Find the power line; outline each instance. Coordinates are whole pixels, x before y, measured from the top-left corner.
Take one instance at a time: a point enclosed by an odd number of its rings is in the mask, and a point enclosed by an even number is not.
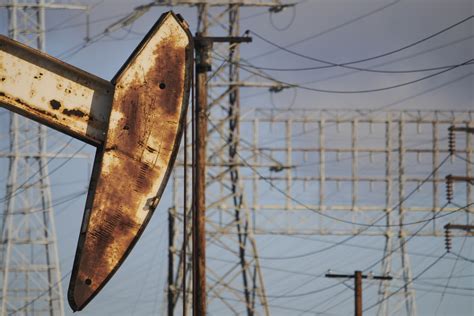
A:
[[[437,70],[451,68],[461,64],[457,64],[445,66],[438,66],[434,67],[417,69],[399,70],[391,70],[363,68],[351,66],[347,66],[353,62],[345,63],[337,63],[306,55],[290,50],[265,38],[254,31],[248,31],[258,38],[284,51],[296,56],[302,57],[302,58],[326,64],[326,66],[320,66],[297,68],[275,68],[267,67],[255,66],[247,62],[246,65],[253,68],[262,70],[281,71],[304,71],[330,68],[339,67],[357,71],[379,73],[397,74],[406,73],[411,73],[432,71]]]
[[[386,225],[374,225],[387,215],[384,215],[370,224],[361,223],[364,228],[356,233],[335,244],[319,250],[303,254],[283,257],[282,256],[274,257],[259,256],[260,259],[282,260],[291,259],[295,259],[312,255],[332,249],[354,238],[370,228],[371,227],[389,227]],[[237,154],[247,167],[253,170],[259,177],[267,182],[278,191],[302,206],[307,207],[306,205],[295,199],[279,188],[274,185],[271,181],[264,177],[237,152]],[[404,202],[410,198],[426,182],[450,157],[449,154],[423,181],[402,200],[397,203],[392,209],[396,209]],[[432,218],[424,221],[417,221],[417,223],[424,223],[424,225],[405,241],[403,245],[405,244],[434,219],[441,217],[441,216],[436,216],[441,213],[448,204],[447,202]],[[340,221],[355,224],[355,223],[349,221],[345,221],[323,213],[313,210],[314,211],[319,214]],[[402,245],[400,247],[393,250],[387,255],[365,270],[369,269],[383,260],[389,255],[391,255],[395,250],[399,249]],[[462,207],[447,214],[441,215],[446,216],[465,208],[474,205],[474,203],[469,204],[469,205]],[[398,224],[393,226],[403,226],[406,224]],[[216,128],[216,126],[210,121],[208,122]],[[221,137],[224,137],[220,132]],[[312,210],[310,207],[309,210]]]
[[[365,245],[351,244],[346,243],[342,246],[349,247],[353,247],[367,250],[378,251],[382,251],[385,249],[381,248],[368,246]],[[304,240],[308,240],[317,242],[333,244],[337,242],[335,242],[326,240],[310,238],[300,237],[302,236],[289,235],[288,237],[300,238]],[[409,252],[408,254],[413,256],[417,256],[426,257],[436,258],[437,256],[426,253],[414,252]],[[445,259],[449,259],[451,258],[447,258]],[[450,260],[454,260],[456,259],[452,259]]]
[[[404,285],[391,293],[387,296],[373,304],[363,310],[363,312],[365,312],[369,310],[387,300],[399,292],[403,289],[408,285],[412,283],[420,277],[429,270],[441,260],[445,256],[446,256],[447,252],[445,252],[439,257],[426,267],[417,275],[410,281],[405,283]]]
[[[80,148],[64,161],[56,167],[45,176],[39,178],[35,182],[31,183],[27,186],[28,182],[32,179],[38,174],[40,173],[41,169],[34,173],[26,180],[13,191],[9,194],[5,195],[4,197],[0,198],[0,202],[3,202],[17,195],[25,190],[30,186],[37,183],[43,179],[43,178],[48,176],[54,173],[66,164],[78,154],[88,144],[83,144]],[[65,146],[55,153],[55,155],[50,159],[48,161],[43,168],[45,168],[68,146],[73,139],[72,137],[65,145]]]
[[[401,70],[386,70],[384,69],[380,70],[368,68],[348,67],[343,67],[358,71],[365,72],[379,73],[396,74],[410,73],[425,72],[444,69],[455,67],[462,64],[458,64],[454,64],[441,66],[437,66],[426,68],[413,69]],[[291,72],[306,71],[323,69],[329,67],[321,66],[306,67],[296,68],[276,68],[270,67],[256,66],[247,62],[241,62],[240,63],[248,67],[259,70],[274,71],[287,72]],[[474,64],[471,62],[465,65],[465,66]]]
[[[450,251],[449,253],[458,258],[464,261],[471,262],[469,263],[474,263],[474,259],[469,258],[457,253]]]
[[[337,286],[341,284],[339,283],[334,283],[329,286],[320,288],[313,290],[305,292],[294,294],[278,295],[266,294],[265,297],[270,298],[278,299],[285,298],[292,298],[303,297],[323,292],[336,287]],[[235,291],[243,293],[244,292],[236,288],[229,286],[225,286]],[[257,297],[262,295],[260,293],[256,293]],[[212,281],[218,281],[211,277],[210,278],[214,280]]]
[[[474,38],[474,35],[469,35],[458,39],[441,44],[436,46],[403,56],[387,61],[380,62],[376,64],[367,68],[372,69],[392,64],[409,59],[423,55],[441,49],[452,46],[470,39]],[[350,70],[343,73],[335,74],[318,79],[303,82],[305,83],[303,84],[322,82],[326,81],[345,77],[360,72],[356,70]]]
[[[257,73],[250,70],[245,66],[236,64],[242,69],[250,73],[281,84],[289,88],[300,88],[306,90],[318,92],[347,94],[351,93],[365,93],[383,91],[396,88],[401,87],[434,77],[447,71],[472,63],[473,59],[466,62],[459,64],[430,75],[407,82],[391,86],[376,89],[356,90],[351,91],[343,90],[339,91],[337,90],[319,89],[305,86],[301,84],[297,84],[289,83],[276,79],[269,75],[260,73]],[[444,29],[422,39],[408,45],[406,45],[398,49],[382,54],[368,58],[339,64],[334,64],[327,67],[344,66],[349,65],[382,57],[387,56],[419,44],[443,33],[473,18],[472,15]],[[251,67],[259,67],[247,63]]]
[[[52,285],[50,285],[49,289],[44,291],[37,296],[33,299],[21,307],[8,314],[9,316],[14,315],[23,310],[32,304],[45,295],[49,293],[49,291],[53,288],[58,284],[62,282],[66,277],[68,277],[71,272],[70,270],[69,272],[64,275],[61,279]]]
[[[53,203],[49,206],[52,208],[74,200],[86,194],[87,190],[83,191],[76,192],[60,197],[53,201]],[[15,210],[15,213],[11,213],[7,215],[5,214],[0,214],[0,217],[19,215],[29,215],[33,213],[39,212],[43,212],[46,210],[42,207],[41,203],[34,206],[26,208],[18,209]]]
[[[273,77],[269,75],[256,72],[252,70],[248,67],[238,63],[233,62],[236,66],[248,72],[257,76],[277,83],[282,85],[282,88],[297,88],[310,91],[316,92],[336,94],[358,94],[378,92],[399,88],[426,80],[444,73],[472,63],[474,59],[472,58],[462,63],[453,66],[423,77],[405,82],[394,85],[378,88],[358,90],[335,90],[316,88],[305,86],[301,84],[295,83],[291,83],[280,80]]]
[[[459,257],[456,257],[456,259],[453,265],[449,274],[449,276],[446,283],[443,287],[443,291],[442,291],[440,299],[435,312],[435,315],[437,315],[440,307],[444,299],[445,295],[446,292],[449,286],[449,284],[451,280],[451,278],[456,268],[458,261]],[[465,244],[466,238],[468,236],[465,236],[461,247],[461,252]]]
[[[97,24],[97,23],[104,22],[111,20],[116,20],[119,18],[123,18],[125,14],[120,14],[118,15],[110,16],[87,22],[73,24],[64,26],[61,24],[56,25],[46,30],[46,34],[47,33],[58,31],[62,31],[66,29],[70,29],[82,26]],[[63,22],[70,22],[71,20],[72,19],[68,19]],[[82,12],[79,14],[83,14]]]
[[[474,274],[469,274],[465,275],[455,275],[451,276],[451,279],[458,279],[473,278],[474,276]],[[421,278],[423,280],[440,280],[447,279],[450,277],[442,276],[437,276],[433,277],[429,277]]]
[[[3,202],[13,197],[22,192],[26,189],[24,186],[37,175],[40,173],[41,169],[34,173],[13,191],[0,198],[0,202]],[[71,138],[60,150],[56,152],[54,156],[53,156],[43,168],[46,168],[49,164],[52,161],[64,150],[69,146],[73,139]],[[43,179],[41,178],[35,182],[30,184],[31,185],[36,183]]]
[[[454,286],[450,286],[446,284],[442,284],[429,282],[417,281],[418,284],[423,285],[431,286],[435,288],[444,288],[456,290],[465,291],[474,291],[474,288],[472,287],[466,287]]]
[[[100,1],[96,3],[89,7],[88,5],[86,9],[82,10],[78,13],[71,17],[69,17],[58,23],[53,26],[45,31],[45,33],[60,29],[60,30],[65,29],[70,27],[63,27],[63,25],[83,15],[83,14],[92,10],[104,2],[104,0],[100,0]],[[86,25],[91,23],[87,22],[86,23],[82,23],[82,25]]]
[[[462,80],[473,75],[474,73],[470,72],[470,73],[460,76],[440,84],[420,92],[411,95],[390,103],[384,105],[374,109],[372,112],[376,112],[399,104],[408,100],[421,96],[449,85]],[[305,82],[304,84],[327,80],[346,76],[354,73],[358,71],[350,71],[345,73],[331,76],[325,78],[321,80],[314,80]],[[243,97],[240,99],[248,99],[260,96],[268,93],[272,91],[266,90],[265,91],[257,92]],[[380,64],[376,66],[387,64],[397,61],[405,59],[406,58],[404,58],[397,60],[386,63]],[[473,36],[467,37],[472,39]]]
[[[327,311],[333,308],[342,304],[353,297],[351,295],[346,298],[330,307],[324,310],[323,312]],[[418,284],[424,284],[422,283],[428,284],[435,287],[439,285],[439,286],[443,286],[442,285],[430,283],[431,282],[415,282]],[[464,290],[472,290],[469,288],[449,287],[453,289]],[[341,291],[332,296],[332,297],[336,297],[344,292],[347,289],[345,289]],[[464,294],[460,293],[454,293],[450,292],[446,294],[466,296]],[[434,279],[432,278],[429,277],[425,278],[419,278],[416,280],[425,279]],[[466,276],[460,276],[463,278]],[[433,289],[429,291],[433,292]],[[320,307],[320,304],[316,305]],[[423,291],[422,289],[419,290]],[[438,277],[435,278],[438,279]],[[310,310],[312,309],[307,309]]]
[[[57,55],[57,58],[68,59],[87,47],[101,40],[106,36],[110,36],[111,33],[121,29],[127,26],[130,26],[130,30],[127,35],[131,32],[131,28],[134,22],[146,13],[150,9],[154,2],[148,4],[137,7],[129,14],[124,16],[120,15],[117,15],[122,17],[117,20],[104,29],[102,32],[97,34],[90,38],[87,38],[82,42],[68,49]],[[124,38],[118,39],[123,40]]]
[[[341,67],[354,64],[360,63],[377,59],[391,55],[415,46],[429,40],[442,34],[474,18],[474,14],[467,17],[435,33],[409,44],[394,50],[370,57],[351,61],[337,64],[328,62],[332,65],[328,67],[333,67],[337,66]],[[268,41],[269,44],[273,45],[280,50],[284,50],[290,53],[295,54],[299,54],[290,50],[285,47],[276,44],[272,42]],[[308,59],[315,60],[311,57],[304,55],[300,54],[300,57],[306,58]],[[257,34],[253,32],[252,33],[266,42],[267,40]],[[325,62],[326,61],[316,60],[321,62]]]
[[[405,245],[421,231],[429,222],[424,223],[419,229],[396,248],[392,249],[389,253],[385,255],[380,259],[363,270],[363,271],[367,271],[373,268],[378,264],[390,256]],[[414,278],[409,282],[405,283],[404,287],[405,286],[415,281],[418,278]],[[447,203],[436,213],[438,214],[449,204]],[[437,262],[443,258],[447,254],[446,253],[440,258],[436,259],[435,263],[436,262]],[[391,295],[378,302],[378,304],[382,302],[392,296],[393,295]],[[463,208],[466,208],[469,206],[474,204],[474,203],[472,203],[468,205]],[[396,293],[402,289],[403,287],[400,288],[400,289],[393,293],[392,294]],[[373,307],[373,306],[369,308],[367,309],[369,309]]]
[[[474,164],[474,162],[467,159],[468,158],[463,157],[460,155],[456,153],[455,156],[460,159],[466,162],[466,163],[473,164]]]
[[[385,215],[377,220],[371,224],[361,223],[357,223],[352,221],[348,221],[340,219],[311,208],[300,201],[291,196],[281,189],[273,184],[274,183],[264,176],[243,157],[237,151],[237,154],[240,158],[243,163],[259,176],[259,178],[263,180],[286,197],[290,199],[294,202],[307,209],[315,212],[322,216],[341,222],[348,224],[363,226],[368,227],[397,227],[421,223],[425,222],[429,222],[433,219],[437,218],[437,216],[427,221],[417,221],[410,223],[387,225],[376,225],[374,224],[386,216]],[[403,200],[399,201],[392,209],[398,208],[401,204],[407,200],[420,189],[420,187],[428,181],[449,159],[451,155],[447,155],[435,169],[422,181],[410,192],[405,196]],[[218,132],[221,137],[225,138],[213,123],[210,120],[209,122]],[[455,212],[461,209],[464,209],[474,203],[472,203],[467,206],[463,207],[459,207],[459,209],[454,211]]]
[[[400,2],[402,0],[395,0],[381,7],[376,9],[357,17],[332,27],[309,36],[302,39],[286,45],[286,47],[291,47],[315,38],[322,36],[351,24],[361,20],[375,14],[380,12]],[[255,59],[272,54],[279,51],[278,49],[274,49],[251,57],[248,59]]]
[[[425,227],[429,224],[429,221],[427,221],[410,236],[402,243],[396,248],[393,249],[387,254],[368,267],[363,270],[364,272],[373,268],[378,264],[393,254],[396,250],[400,249],[405,245],[412,239]],[[433,217],[442,212],[449,204],[447,201],[444,206],[440,208],[440,209]],[[462,208],[460,208],[456,211],[462,210],[460,209],[465,209],[471,205],[474,205],[474,203],[472,203]]]
[[[266,177],[261,174],[257,169],[252,166],[239,154],[238,154],[244,164],[251,169],[259,176],[259,178],[263,180],[287,198],[299,205],[310,211],[312,211],[324,217],[340,222],[353,225],[367,227],[381,227],[385,228],[390,227],[397,227],[420,224],[421,223],[430,222],[439,217],[434,217],[427,220],[422,220],[400,224],[389,224],[391,225],[381,224],[374,224],[386,216],[385,215],[373,223],[369,224],[360,222],[356,222],[342,219],[331,215],[326,214],[318,210],[312,208],[297,199],[293,197],[277,186],[273,184],[273,182]],[[408,194],[406,196],[403,200],[398,202],[394,208],[397,208],[419,190],[421,186],[425,184],[449,159],[451,157],[448,155],[435,169]],[[442,215],[441,217],[447,215]]]
[[[426,292],[430,294],[437,293],[442,293],[442,291],[438,290],[435,288],[431,287],[429,288],[413,287],[413,290],[417,291]],[[472,297],[474,296],[468,293],[463,293],[447,291],[445,293],[448,295],[454,296],[465,297]]]

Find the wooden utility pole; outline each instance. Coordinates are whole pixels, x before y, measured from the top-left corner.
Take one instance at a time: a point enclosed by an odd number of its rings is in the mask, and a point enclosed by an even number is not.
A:
[[[394,279],[390,276],[379,276],[363,275],[361,271],[355,271],[353,275],[345,274],[337,274],[327,273],[325,276],[329,278],[353,278],[354,280],[355,307],[355,311],[354,316],[362,316],[362,279],[390,280]]]
[[[355,275],[354,279],[355,281],[354,287],[355,295],[355,315],[358,316],[362,316],[362,272],[360,271],[355,271]]]
[[[194,122],[194,154],[193,173],[194,177],[193,188],[193,203],[194,207],[193,216],[193,316],[206,316],[206,269],[205,250],[206,246],[205,233],[205,226],[206,210],[205,199],[206,177],[206,158],[207,128],[208,124],[207,113],[207,85],[208,77],[207,72],[211,71],[211,62],[210,53],[214,42],[223,42],[234,43],[251,42],[251,37],[207,37],[198,33],[195,38],[196,61],[195,66],[195,81],[196,93],[195,106],[193,118]]]
[[[195,183],[193,184],[194,196],[193,231],[193,316],[200,316],[206,314],[206,285],[205,270],[206,266],[205,257],[205,250],[206,246],[205,235],[205,197],[206,153],[207,131],[207,73],[211,68],[209,56],[210,43],[201,41],[195,41],[196,57],[195,73],[196,99],[194,113],[195,126],[194,138],[194,150],[195,166],[194,171]]]

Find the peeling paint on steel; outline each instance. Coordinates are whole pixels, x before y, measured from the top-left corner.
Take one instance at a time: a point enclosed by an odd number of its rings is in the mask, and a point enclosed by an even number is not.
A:
[[[104,143],[107,130],[114,89],[113,85],[109,82],[92,75],[45,54],[0,35],[0,105],[70,135],[78,138],[94,145],[100,145]]]
[[[188,102],[192,61],[192,38],[186,24],[177,16],[171,12],[163,15],[114,79],[115,89],[107,134],[104,147],[98,151],[86,208],[89,212],[84,218],[68,294],[71,307],[75,310],[81,310],[101,289],[123,262],[145,227],[158,203],[167,181],[179,147],[185,108]]]

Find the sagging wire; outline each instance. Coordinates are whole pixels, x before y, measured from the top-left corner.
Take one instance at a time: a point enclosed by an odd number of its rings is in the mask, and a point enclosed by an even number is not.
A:
[[[407,282],[402,286],[396,290],[391,292],[387,297],[385,297],[364,309],[363,312],[365,312],[377,306],[383,302],[387,300],[402,290],[408,285],[414,282],[415,281],[434,266],[447,255],[447,251],[439,257],[431,263],[431,264],[427,266],[418,274],[409,281]]]
[[[314,34],[286,45],[288,47],[294,46],[312,39],[316,38],[334,31],[356,22],[361,20],[372,15],[380,12],[402,1],[400,0],[396,0],[369,12],[355,18],[349,20],[340,24]],[[255,59],[272,54],[279,51],[278,49],[273,49],[257,55],[251,57],[248,59]]]
[[[31,180],[43,170],[41,169],[34,173],[13,191],[0,198],[0,202],[4,202],[9,199],[17,195],[25,190],[30,186],[37,183],[45,177],[42,177],[27,186],[28,182]],[[52,174],[63,166],[67,163],[83,149],[87,145],[85,144],[69,157],[65,161],[48,173],[47,177]],[[70,138],[68,142],[57,152],[55,154],[46,164],[43,168],[45,168],[63,152],[69,145],[72,142],[73,138]]]

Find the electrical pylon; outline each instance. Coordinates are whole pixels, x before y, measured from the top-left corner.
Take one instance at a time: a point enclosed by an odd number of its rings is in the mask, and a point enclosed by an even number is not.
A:
[[[47,128],[34,122],[11,113],[9,127],[10,141],[9,166],[7,184],[3,200],[5,204],[1,229],[1,280],[2,284],[1,315],[64,315],[64,305],[54,217],[48,168]],[[11,0],[0,6],[8,10],[9,26],[9,37],[45,52],[45,14],[47,9],[75,9],[86,10],[85,6],[58,3],[44,0],[26,1]]]
[[[207,192],[220,192],[220,194],[206,194],[206,230],[214,232],[207,235],[207,244],[211,254],[216,251],[221,251],[235,259],[224,267],[217,268],[207,265],[207,301],[213,305],[219,305],[228,312],[236,313],[235,308],[243,308],[246,315],[270,314],[269,308],[265,292],[264,278],[259,261],[257,244],[252,231],[252,210],[247,204],[241,179],[240,163],[238,153],[240,145],[240,86],[239,69],[236,65],[240,60],[239,44],[216,44],[213,49],[230,61],[222,65],[213,58],[214,64],[208,82],[208,103],[209,128],[207,151],[208,159],[206,181]],[[284,8],[281,1],[228,1],[224,0],[199,2],[191,0],[158,1],[155,6],[195,6],[197,10],[197,32],[202,36],[224,35],[233,37],[240,36],[240,7]],[[178,222],[183,218],[178,211],[185,209],[189,212],[188,204],[184,207],[174,189],[175,206],[170,209],[170,244],[168,286],[168,314],[173,316],[179,306],[178,302],[182,297],[181,291],[183,280],[191,277],[186,273],[190,268],[183,269],[183,263],[188,267],[189,259],[182,256],[182,246],[177,239],[179,227]],[[175,187],[182,179],[182,175],[174,174]],[[183,305],[185,309],[190,306],[187,299]],[[238,304],[228,304],[229,297]],[[191,250],[189,241],[186,246]],[[220,30],[223,26],[224,34]]]

